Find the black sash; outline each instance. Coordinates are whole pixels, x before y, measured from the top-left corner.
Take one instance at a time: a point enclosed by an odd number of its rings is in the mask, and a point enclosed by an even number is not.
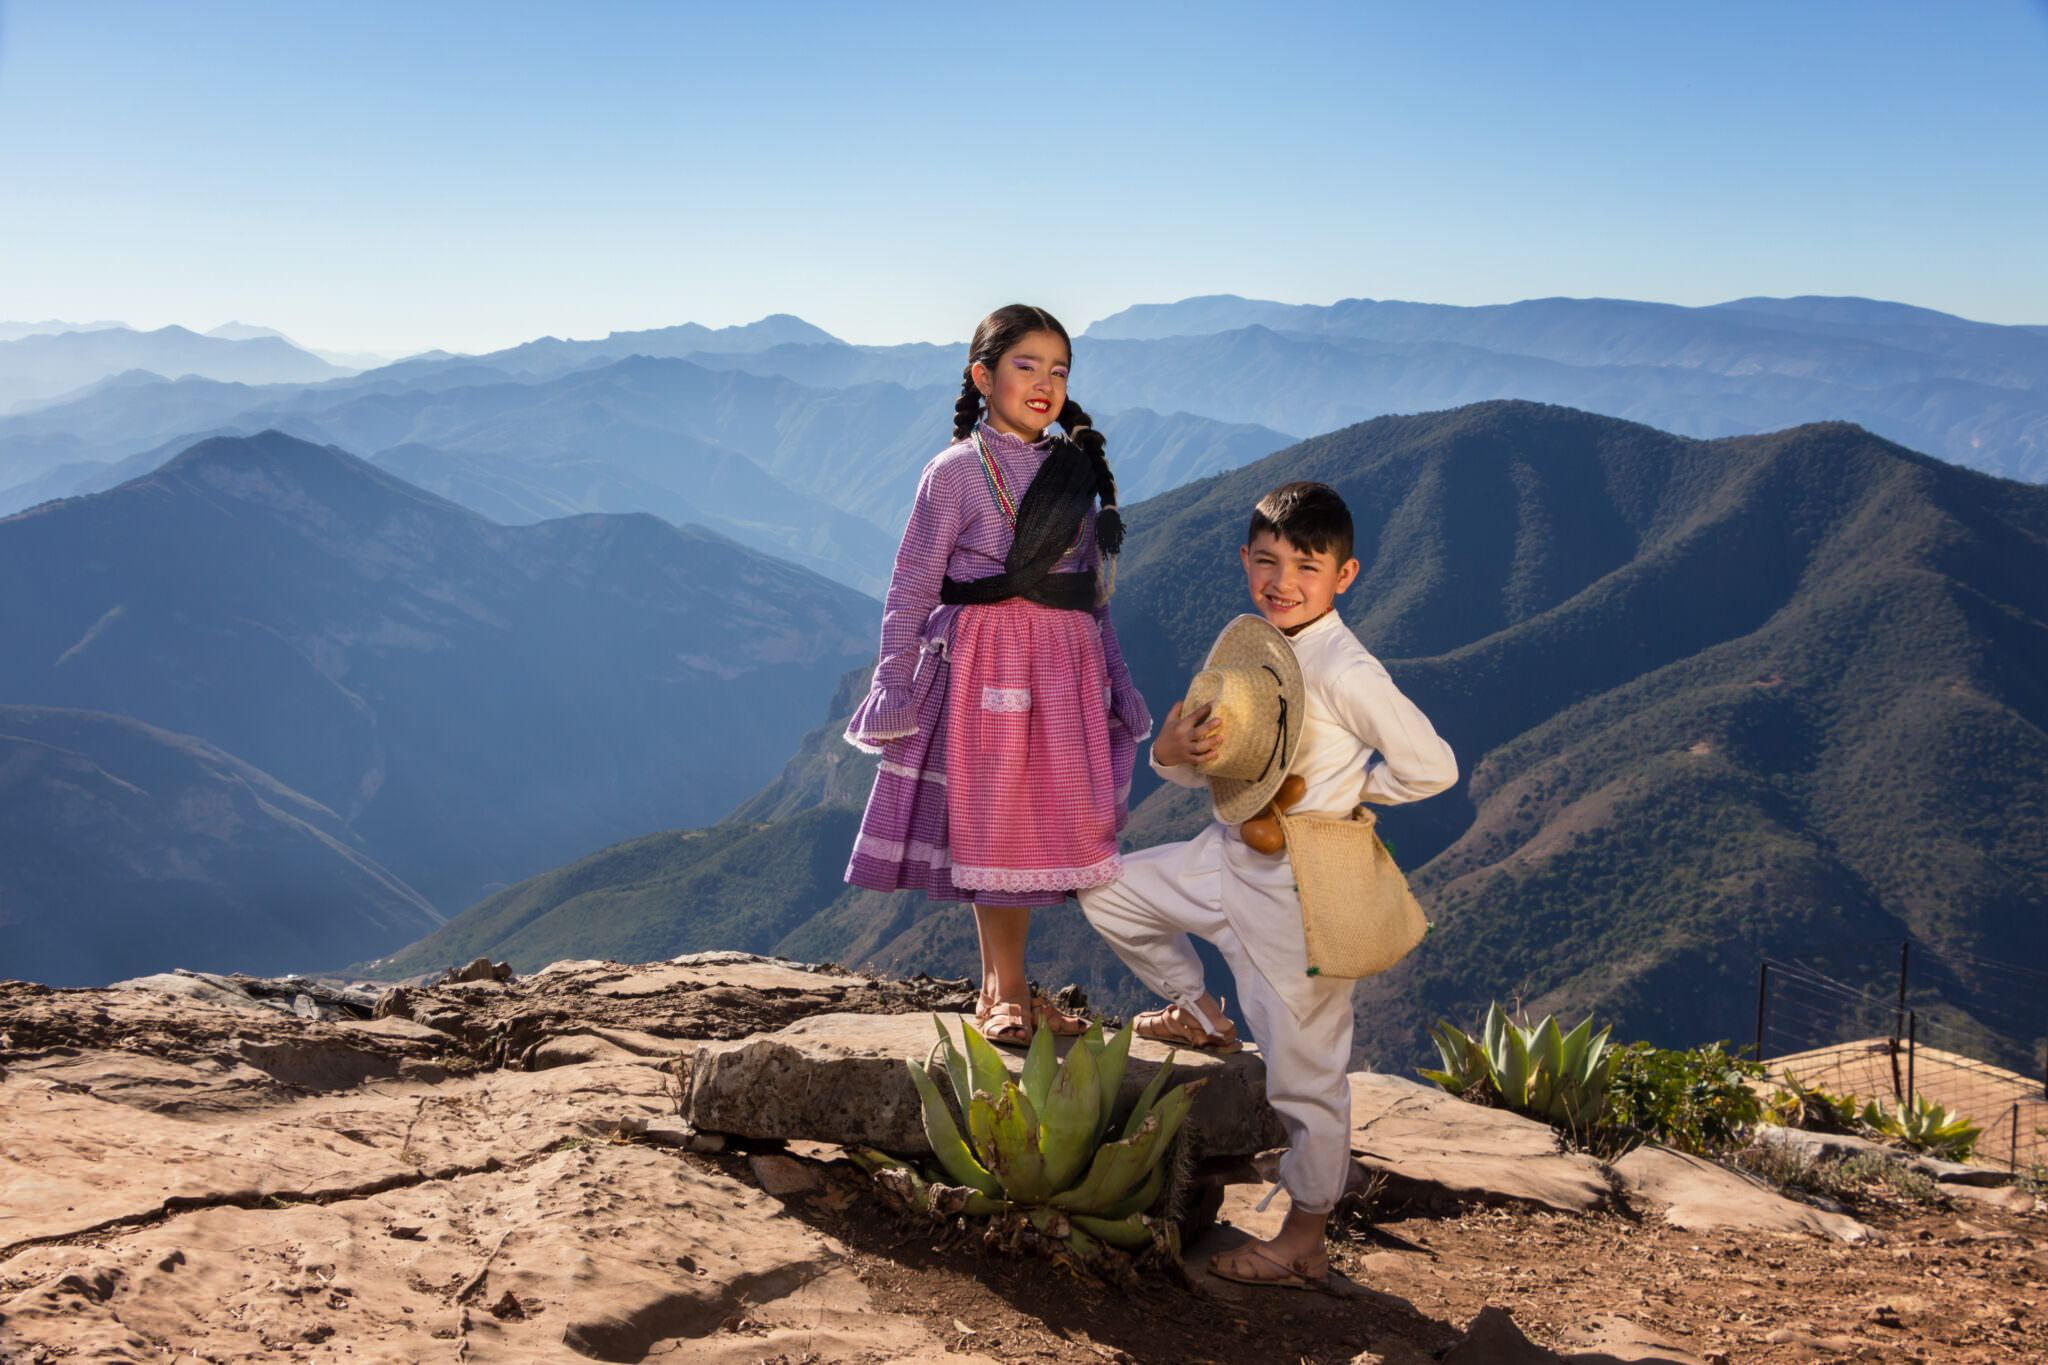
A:
[[[1094,572],[1054,573],[1052,568],[1074,543],[1078,527],[1096,496],[1096,477],[1092,459],[1070,440],[1058,438],[1020,501],[1012,544],[1002,573],[964,583],[946,576],[939,596],[942,604],[989,604],[1018,597],[1057,609],[1088,611],[1096,606],[1096,576]]]

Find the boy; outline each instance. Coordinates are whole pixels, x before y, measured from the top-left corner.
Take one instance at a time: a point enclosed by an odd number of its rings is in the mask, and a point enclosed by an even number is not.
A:
[[[1353,1029],[1351,981],[1309,976],[1299,903],[1286,853],[1260,854],[1219,819],[1194,839],[1126,855],[1121,881],[1079,893],[1085,915],[1135,974],[1171,1004],[1138,1017],[1137,1033],[1181,1045],[1235,1048],[1235,1028],[1206,988],[1189,933],[1214,942],[1232,971],[1243,1012],[1267,1061],[1267,1093],[1291,1140],[1278,1172],[1291,1204],[1281,1232],[1269,1242],[1251,1242],[1211,1258],[1210,1273],[1244,1283],[1321,1289],[1329,1274],[1323,1229],[1350,1173],[1348,1069]],[[1289,770],[1308,783],[1293,812],[1344,814],[1361,799],[1389,805],[1420,799],[1452,786],[1458,774],[1452,751],[1334,612],[1335,601],[1357,578],[1350,514],[1333,488],[1299,481],[1275,489],[1258,501],[1240,554],[1258,613],[1287,637],[1300,667],[1307,702]],[[1207,705],[1188,716],[1175,704],[1152,747],[1153,769],[1179,786],[1205,785],[1195,766],[1215,756],[1225,737]]]

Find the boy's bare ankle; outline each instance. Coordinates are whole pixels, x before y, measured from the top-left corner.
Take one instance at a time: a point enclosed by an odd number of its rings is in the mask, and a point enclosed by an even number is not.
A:
[[[1268,1244],[1273,1254],[1291,1263],[1310,1264],[1326,1261],[1325,1240],[1328,1215],[1291,1210],[1279,1230]]]

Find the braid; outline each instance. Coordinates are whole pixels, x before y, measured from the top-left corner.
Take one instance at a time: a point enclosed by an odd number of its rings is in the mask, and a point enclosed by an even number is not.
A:
[[[956,403],[953,436],[956,441],[964,439],[972,432],[977,420],[981,404],[981,396],[974,382],[971,364],[964,368],[962,391]]]
[[[1104,436],[1092,426],[1092,418],[1070,397],[1059,414],[1058,421],[1071,440],[1092,459],[1095,467],[1097,494],[1101,507],[1096,523],[1096,539],[1105,557],[1113,557],[1120,552],[1124,528],[1117,507],[1117,495],[1114,477],[1106,457]]]

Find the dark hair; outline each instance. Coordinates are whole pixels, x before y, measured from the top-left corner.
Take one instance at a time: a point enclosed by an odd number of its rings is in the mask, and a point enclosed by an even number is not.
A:
[[[1058,336],[1072,354],[1069,332],[1049,312],[1029,305],[1011,304],[992,312],[976,327],[970,346],[968,363],[963,369],[962,391],[956,403],[953,438],[962,441],[972,432],[980,416],[982,397],[973,379],[973,368],[978,363],[993,372],[1002,356],[1034,331],[1048,331]],[[1056,417],[1067,438],[1089,456],[1095,467],[1097,494],[1101,507],[1096,524],[1096,540],[1104,555],[1119,554],[1124,529],[1116,506],[1117,496],[1114,478],[1106,459],[1105,441],[1084,409],[1070,397]]]
[[[1253,510],[1246,537],[1247,546],[1262,532],[1270,533],[1311,554],[1330,552],[1340,566],[1353,557],[1353,521],[1346,505],[1337,491],[1320,482],[1296,481],[1275,488],[1262,497]]]

